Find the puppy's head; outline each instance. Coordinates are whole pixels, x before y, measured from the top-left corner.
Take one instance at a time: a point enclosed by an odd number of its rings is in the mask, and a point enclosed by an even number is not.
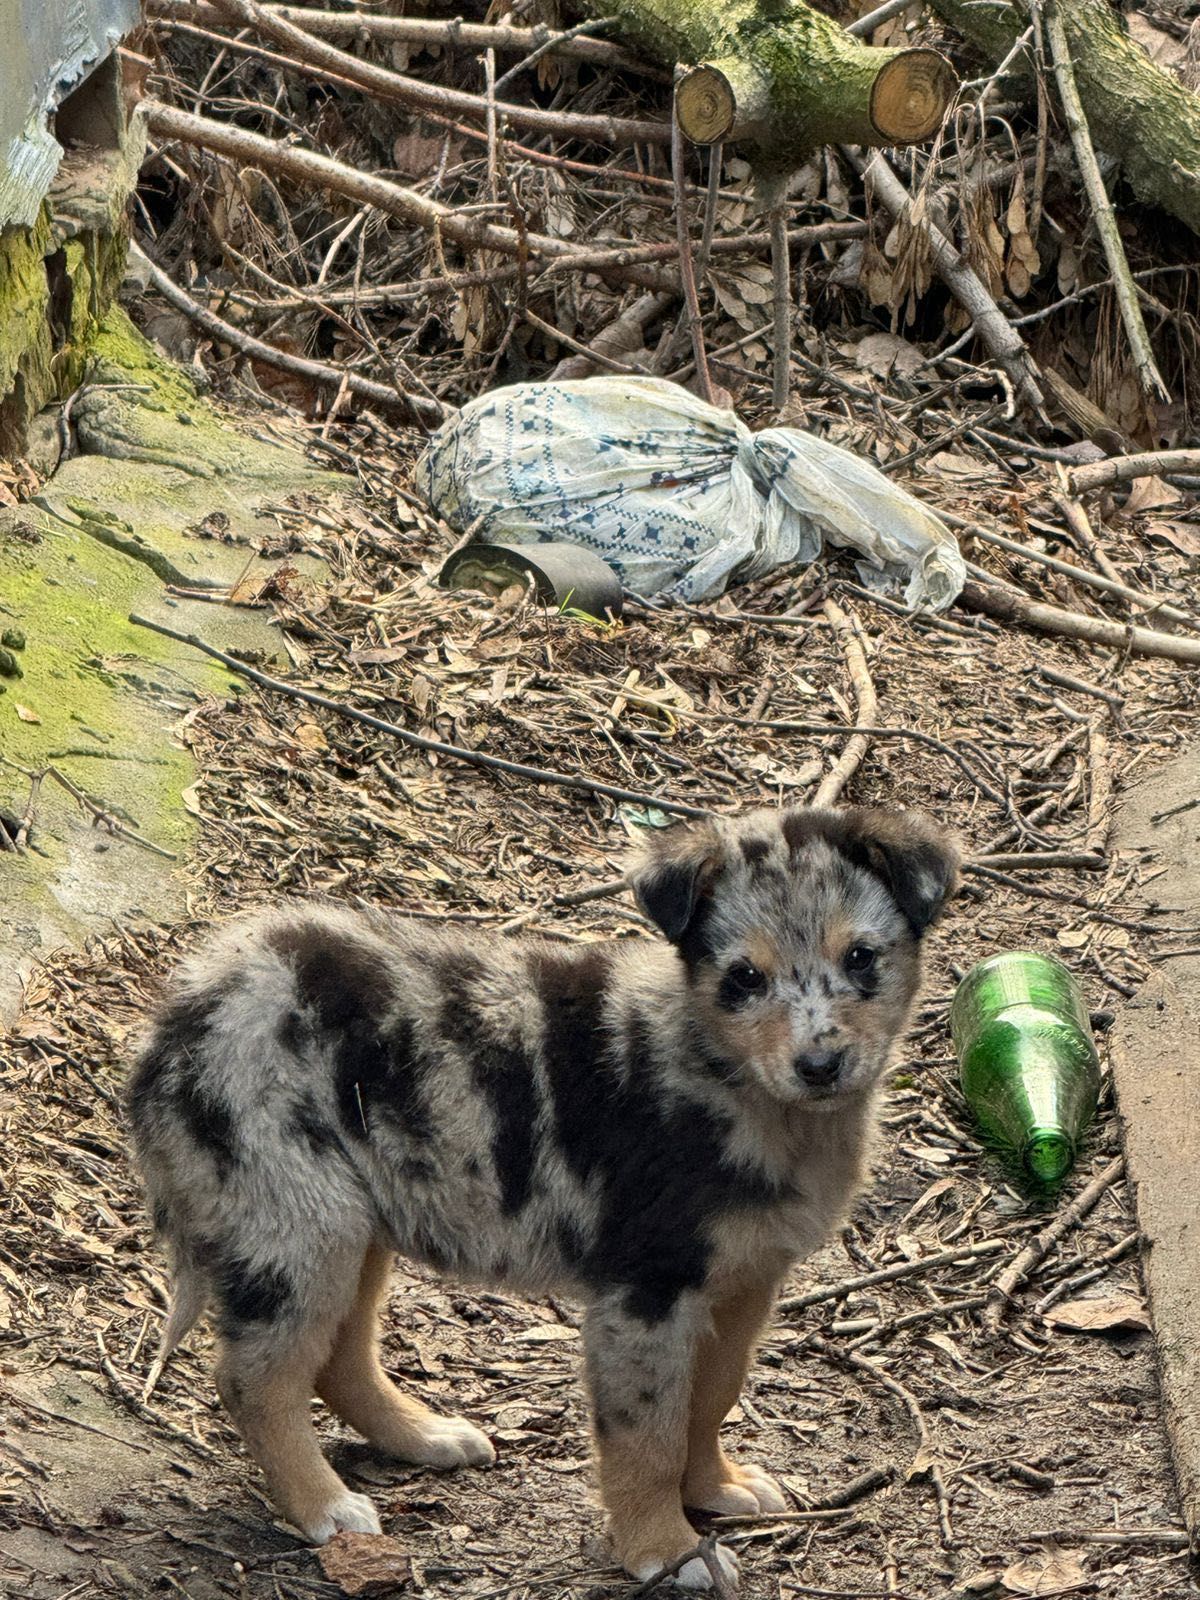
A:
[[[756,1083],[782,1101],[832,1105],[875,1084],[906,1021],[920,980],[920,941],[957,883],[959,852],[947,830],[918,814],[855,809],[765,811],[671,830],[653,839],[631,871],[639,903],[677,948],[688,970],[694,1017],[708,1049],[739,1081]]]

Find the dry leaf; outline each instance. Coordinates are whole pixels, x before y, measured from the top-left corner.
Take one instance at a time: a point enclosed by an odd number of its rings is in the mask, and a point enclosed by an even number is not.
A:
[[[297,724],[293,730],[293,737],[298,744],[309,750],[323,751],[329,748],[327,738],[319,725],[310,721],[305,721]]]
[[[1118,1292],[1101,1296],[1076,1298],[1050,1308],[1045,1314],[1045,1320],[1052,1325],[1074,1331],[1099,1333],[1125,1331],[1149,1331],[1153,1325],[1141,1299],[1133,1294]]]
[[[906,1472],[906,1480],[910,1481],[914,1478],[928,1474],[932,1468],[942,1464],[941,1457],[931,1444],[922,1444],[915,1455]]]
[[[867,334],[851,348],[856,364],[861,368],[886,378],[894,373],[903,376],[912,375],[924,365],[925,357],[913,344],[895,334],[884,332]]]
[[[1072,949],[1082,947],[1087,943],[1090,936],[1090,931],[1086,929],[1072,929],[1068,928],[1059,930],[1056,936],[1058,943],[1064,947]]]
[[[1144,531],[1148,535],[1163,539],[1169,543],[1176,549],[1189,556],[1200,556],[1200,531],[1188,524],[1171,521],[1152,521],[1147,524]]]
[[[1137,513],[1179,503],[1184,499],[1182,493],[1157,476],[1149,476],[1137,479],[1125,503],[1125,510],[1130,513]]]
[[[20,703],[14,703],[14,709],[19,719],[25,723],[34,724],[40,724],[42,720],[38,714],[30,708]]]
[[[1186,66],[1188,55],[1187,46],[1169,34],[1154,26],[1139,12],[1131,10],[1124,16],[1129,33],[1143,48],[1156,64],[1167,70],[1176,71]]]
[[[1011,1593],[1030,1596],[1049,1595],[1078,1585],[1085,1581],[1086,1575],[1077,1552],[1065,1550],[1049,1544],[1043,1551],[1014,1563],[1006,1569],[1002,1576],[1002,1583]]]
[[[944,1352],[958,1369],[966,1370],[967,1363],[959,1348],[951,1336],[945,1333],[935,1331],[924,1336],[922,1342]]]
[[[336,1533],[316,1554],[325,1578],[339,1586],[343,1594],[354,1597],[386,1594],[412,1580],[411,1559],[397,1540],[383,1534],[367,1534],[342,1530]]]
[[[202,818],[204,814],[199,801],[198,785],[192,785],[181,790],[180,798],[185,810],[191,815]]]
[[[514,1337],[519,1342],[542,1343],[562,1342],[574,1340],[579,1337],[577,1329],[561,1324],[539,1324],[523,1330]]]
[[[349,661],[356,666],[367,665],[388,665],[407,657],[408,651],[406,647],[376,647],[351,651],[348,655]]]

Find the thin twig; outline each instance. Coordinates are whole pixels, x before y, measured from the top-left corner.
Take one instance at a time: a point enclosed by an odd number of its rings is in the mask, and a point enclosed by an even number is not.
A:
[[[0,753],[0,763],[21,774],[31,781],[31,805],[36,793],[35,784],[40,787],[42,779],[49,778],[60,786],[85,810],[92,816],[94,823],[167,860],[177,860],[177,854],[154,843],[132,828],[118,821],[111,813],[71,781],[57,766],[50,764],[40,769],[30,769]],[[20,832],[27,835],[32,823],[32,814],[22,821]],[[0,833],[7,832],[0,823]],[[20,847],[20,836],[14,847]]]
[[[1115,210],[1104,185],[1078,89],[1069,43],[1057,0],[1045,0],[1044,20],[1055,76],[1075,154],[1113,283],[1139,384],[1145,396],[1169,400],[1170,394],[1155,362],[1125,250],[1118,229]]]
[[[258,671],[192,634],[182,632],[136,614],[129,615],[130,622],[186,644],[221,662],[230,670],[267,689],[322,708],[390,736],[412,747],[538,783],[554,785],[694,818],[710,817],[708,810],[648,793],[610,786],[583,774],[571,774],[530,766],[419,735],[399,725]]]
[[[702,319],[688,224],[685,172],[684,141],[677,115],[673,115],[671,126],[671,151],[672,171],[675,182],[675,217],[680,271],[687,319],[700,394],[710,405],[715,403],[712,382],[704,343]]]
[[[1133,604],[1152,610],[1161,619],[1200,630],[1200,618],[1166,603],[1158,596],[1075,565],[973,524],[964,523],[971,535],[983,542],[1017,556],[1026,561],[1056,572],[1086,587],[1119,596]]]
[[[771,250],[771,264],[773,287],[773,379],[772,398],[775,411],[779,412],[787,402],[790,392],[792,333],[792,314],[790,272],[790,254],[787,235],[787,205],[785,192],[770,212]]]
[[[842,610],[831,598],[823,602],[823,614],[839,640],[856,697],[856,729],[874,724],[877,709],[877,697],[860,637],[856,618]],[[869,740],[866,732],[856,731],[846,744],[830,772],[821,780],[812,802],[816,806],[830,806],[839,799],[848,781],[858,769],[868,748]]]
[[[997,1277],[989,1289],[984,1321],[988,1332],[995,1333],[999,1328],[1005,1308],[1016,1288],[1045,1257],[1054,1246],[1081,1221],[1124,1172],[1124,1157],[1120,1154],[1107,1164],[1053,1220],[1013,1260]]]
[[[901,1401],[918,1436],[918,1454],[909,1475],[921,1472],[927,1474],[933,1487],[937,1508],[939,1530],[944,1548],[952,1548],[955,1543],[950,1517],[948,1496],[942,1467],[921,1408],[911,1391],[881,1367],[854,1352],[842,1350],[822,1337],[814,1335],[805,1341],[806,1347],[814,1349],[833,1365],[849,1367],[870,1377]]]
[[[779,1300],[776,1309],[782,1312],[793,1312],[906,1278],[938,1271],[943,1268],[1003,1251],[1006,1247],[1003,1239],[991,1239],[950,1249],[843,1280],[838,1283]]]
[[[1108,743],[1099,718],[1094,718],[1088,728],[1088,759],[1089,781],[1088,824],[1085,840],[1085,849],[1102,853],[1106,850],[1110,826],[1113,789],[1113,776],[1108,754]]]
[[[339,12],[270,4],[263,7],[264,12],[296,22],[315,35],[353,40],[364,37],[396,44],[430,45],[473,52],[491,48],[498,52],[523,53],[534,49],[513,71],[522,70],[547,52],[605,67],[634,68],[644,73],[652,69],[636,54],[616,44],[587,37],[587,30],[595,30],[612,19],[599,19],[556,33],[541,23],[532,27],[470,24],[457,17],[446,20],[376,14],[360,9]],[[216,22],[223,19],[218,7],[205,0],[146,0],[146,15],[155,18]]]
[[[324,72],[333,72],[371,94],[423,109],[482,117],[487,113],[479,96],[412,79],[333,46],[291,22],[279,12],[269,12],[254,0],[211,0],[226,18],[283,44],[296,56],[298,64]],[[664,124],[611,117],[546,111],[532,105],[503,102],[497,105],[497,111],[515,124],[527,126],[546,133],[611,145],[640,143],[668,144],[671,132]]]
[[[386,410],[396,411],[420,424],[438,424],[445,418],[445,408],[435,399],[409,394],[397,388],[364,378],[344,368],[337,368],[283,351],[245,333],[195,301],[153,262],[145,257],[145,269],[156,290],[172,305],[205,332],[249,357],[337,391],[345,390]]]

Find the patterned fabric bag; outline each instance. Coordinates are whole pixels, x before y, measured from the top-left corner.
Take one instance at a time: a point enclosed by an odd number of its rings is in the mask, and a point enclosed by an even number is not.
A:
[[[584,380],[513,385],[476,398],[442,425],[417,464],[414,487],[452,527],[487,542],[572,541],[592,549],[612,565],[630,592],[693,601],[719,596],[731,578],[746,580],[785,564],[815,559],[824,541],[856,549],[877,569],[908,579],[905,597],[910,607],[941,611],[955,599],[966,577],[956,540],[938,517],[863,458],[794,428],[772,428],[754,434],[730,411],[717,410],[664,378],[600,376]]]

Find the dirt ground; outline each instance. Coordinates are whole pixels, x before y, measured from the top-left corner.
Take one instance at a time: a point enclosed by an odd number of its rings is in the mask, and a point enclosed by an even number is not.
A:
[[[245,689],[195,706],[179,730],[198,764],[199,844],[186,872],[193,918],[177,928],[118,928],[83,953],[60,953],[35,975],[0,1059],[0,1592],[39,1600],[179,1593],[196,1598],[337,1595],[313,1553],[276,1521],[212,1391],[206,1334],[193,1337],[146,1406],[138,1398],[164,1304],[164,1284],[126,1158],[117,1105],[130,1043],[160,975],[210,920],[277,893],[330,892],[499,931],[517,924],[559,939],[642,936],[646,927],[624,898],[594,892],[612,878],[630,836],[665,816],[436,760],[286,697]],[[1151,862],[1114,851],[1099,872],[974,870],[932,943],[927,988],[889,1092],[873,1184],[840,1240],[797,1269],[729,1431],[737,1451],[780,1474],[796,1512],[725,1532],[741,1551],[746,1597],[1101,1593],[1117,1600],[1177,1600],[1198,1594],[1166,1454],[1152,1339],[1141,1323],[1135,1217],[1119,1176],[1017,1291],[995,1334],[984,1323],[987,1284],[1118,1150],[1108,1092],[1076,1172],[1050,1208],[1017,1191],[975,1140],[955,1086],[945,1013],[957,974],[985,952],[1029,941],[1055,948],[1079,970],[1100,1032],[1165,952],[1196,941]],[[961,831],[975,853],[1078,848],[1106,835],[1112,792],[1180,749],[1196,721],[1195,679],[1176,668],[966,621],[908,622],[851,587],[845,564],[777,576],[709,607],[631,614],[620,630],[438,589],[433,576],[449,536],[406,498],[406,460],[360,447],[352,455],[371,510],[346,513],[332,537],[324,510],[296,505],[284,525],[331,562],[326,583],[278,587],[272,603],[282,642],[273,670],[442,737],[702,805],[802,800],[841,750],[854,695],[843,645],[819,609],[827,594],[851,610],[891,737],[873,738],[847,797],[928,807]],[[338,1465],[385,1508],[385,1526],[413,1561],[412,1590],[485,1596],[633,1594],[606,1556],[577,1381],[577,1307],[472,1293],[407,1270],[398,1273],[386,1337],[389,1368],[440,1406],[472,1416],[498,1443],[497,1467],[445,1477],[390,1465],[322,1423]],[[1134,1297],[1132,1325],[1085,1333],[1054,1322],[1055,1311],[1090,1294],[1103,1308],[1118,1292]],[[1133,521],[1116,513],[1104,530],[1109,553],[1132,576],[1143,559]],[[1045,483],[1033,468],[1022,492],[1033,507]],[[862,1276],[899,1266],[902,1276],[856,1288]]]

